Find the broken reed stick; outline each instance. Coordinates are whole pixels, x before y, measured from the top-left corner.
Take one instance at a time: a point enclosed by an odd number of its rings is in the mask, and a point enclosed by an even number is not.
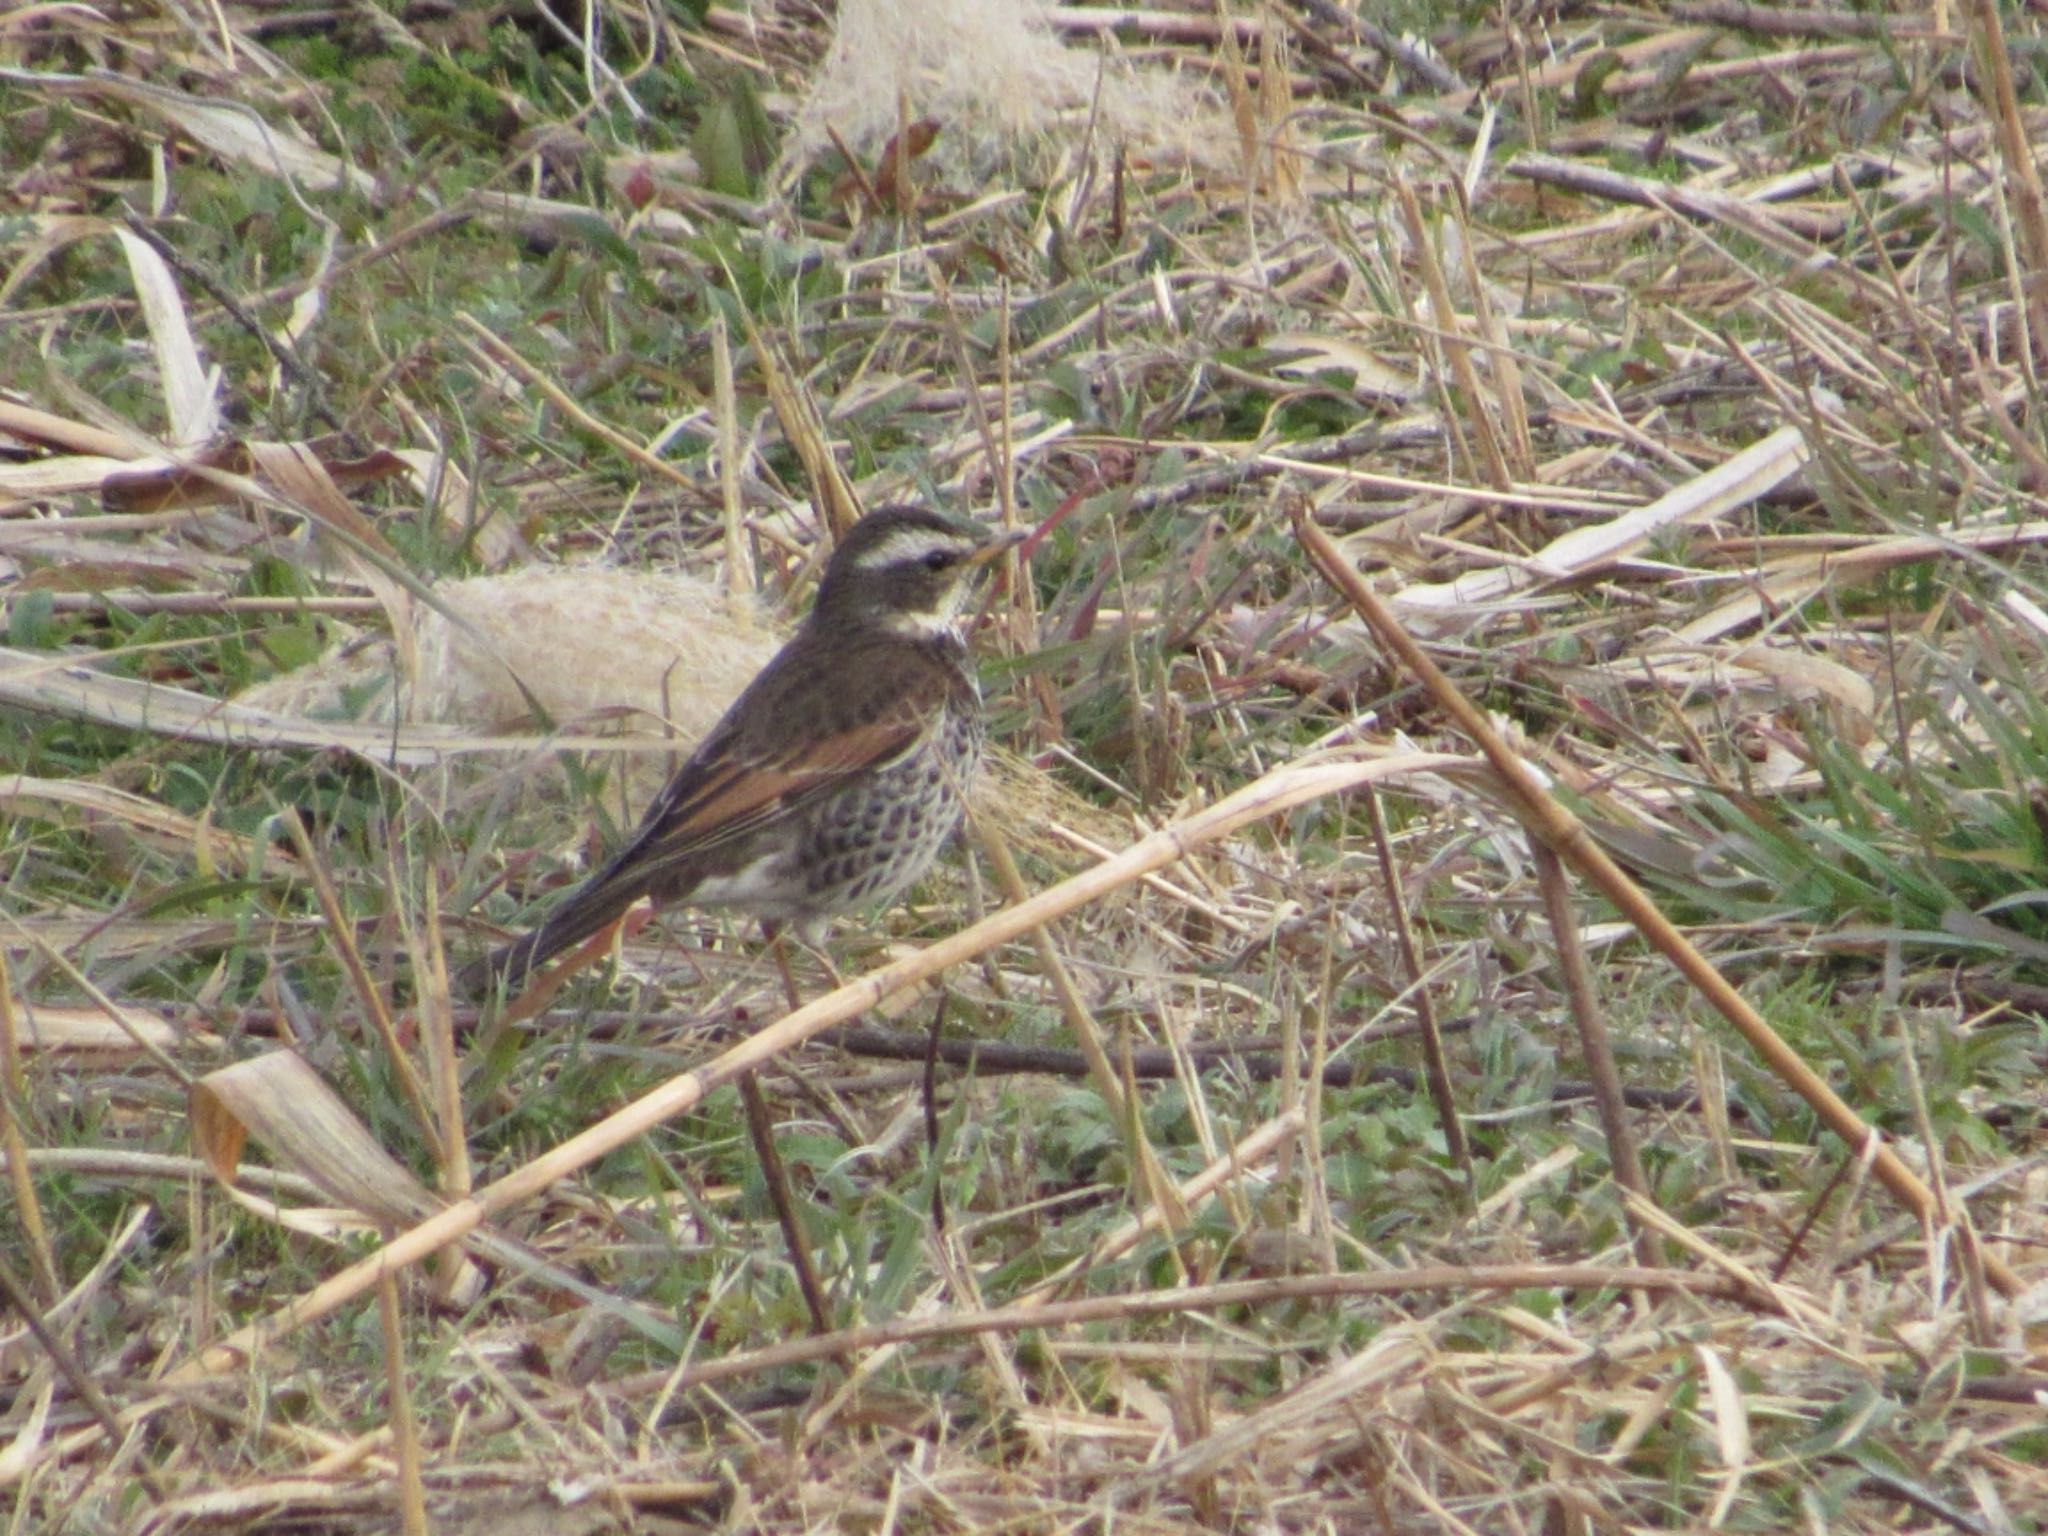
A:
[[[165,1379],[165,1385],[188,1384],[239,1366],[293,1331],[330,1313],[375,1285],[381,1276],[404,1269],[475,1231],[493,1215],[532,1197],[664,1122],[695,1107],[713,1092],[829,1027],[844,1022],[931,976],[1035,929],[1187,856],[1198,847],[1314,800],[1401,776],[1471,769],[1471,758],[1437,753],[1402,753],[1363,760],[1347,759],[1278,767],[1208,808],[1159,829],[1101,864],[889,965],[864,975],[771,1023],[701,1066],[673,1077],[574,1137],[431,1216],[310,1290],[181,1362]]]
[[[1822,1079],[1670,921],[1639,886],[1594,842],[1581,822],[1545,789],[1525,762],[1505,742],[1482,713],[1435,664],[1310,516],[1307,502],[1301,500],[1290,511],[1297,538],[1316,566],[1346,599],[1370,631],[1408,673],[1422,683],[1460,731],[1483,752],[1509,805],[1526,829],[1593,884],[1621,913],[1747,1041],[1766,1066],[1814,1109],[1824,1124],[1850,1147],[1866,1154],[1877,1179],[1932,1232],[1941,1224],[1941,1212],[1932,1192],[1868,1123]],[[2018,1275],[1994,1253],[1981,1252],[1986,1278],[2010,1299],[2027,1289]],[[1958,1226],[1959,1237],[1969,1241],[1967,1224]]]

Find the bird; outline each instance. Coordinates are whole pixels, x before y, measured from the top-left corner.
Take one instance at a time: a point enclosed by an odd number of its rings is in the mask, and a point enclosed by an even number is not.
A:
[[[641,899],[741,911],[759,920],[772,938],[787,929],[816,949],[835,915],[888,902],[920,878],[960,826],[985,739],[985,721],[963,624],[998,556],[1025,537],[924,507],[884,505],[852,524],[826,565],[810,615],[745,689],[650,805],[632,836],[533,930],[466,966],[455,979],[463,993],[518,988],[552,957],[609,927]]]

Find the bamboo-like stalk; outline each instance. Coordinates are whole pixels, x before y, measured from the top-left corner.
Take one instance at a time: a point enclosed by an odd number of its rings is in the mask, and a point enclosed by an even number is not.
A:
[[[708,1094],[831,1026],[846,1021],[928,977],[1024,935],[1186,856],[1192,849],[1311,801],[1403,775],[1469,768],[1472,760],[1445,754],[1416,754],[1282,766],[1204,810],[1158,830],[1103,863],[906,957],[856,979],[773,1022],[701,1066],[673,1077],[591,1127],[420,1223],[297,1298],[183,1361],[165,1379],[184,1384],[236,1367],[304,1325],[325,1316],[372,1287],[380,1276],[412,1265],[476,1230],[495,1213],[518,1204],[703,1101]]]
[[[1621,913],[1745,1039],[1769,1069],[1804,1099],[1826,1126],[1851,1147],[1865,1151],[1876,1178],[1928,1228],[1937,1224],[1940,1214],[1933,1193],[1848,1103],[1826,1084],[1592,839],[1581,822],[1542,786],[1527,766],[1402,626],[1300,504],[1292,512],[1297,536],[1315,564],[1345,597],[1376,638],[1426,688],[1455,724],[1484,754],[1510,804],[1530,832],[1597,887]],[[1986,1278],[2010,1299],[2026,1290],[2019,1276],[1993,1253],[1982,1254]]]
[[[391,1418],[392,1444],[399,1465],[398,1490],[404,1536],[426,1536],[429,1530],[422,1477],[423,1460],[416,1416],[407,1376],[403,1326],[395,1274],[380,1275],[377,1285],[378,1314],[385,1355],[388,1410]]]

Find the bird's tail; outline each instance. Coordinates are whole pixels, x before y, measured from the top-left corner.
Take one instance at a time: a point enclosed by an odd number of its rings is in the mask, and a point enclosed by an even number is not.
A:
[[[519,990],[533,973],[556,955],[604,930],[630,909],[644,892],[637,884],[605,878],[607,870],[577,889],[560,904],[541,925],[516,940],[464,966],[452,980],[456,992],[474,997],[502,987],[509,991]]]

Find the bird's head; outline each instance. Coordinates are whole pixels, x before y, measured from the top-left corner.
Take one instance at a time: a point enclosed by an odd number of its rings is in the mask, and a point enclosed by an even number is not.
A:
[[[1021,540],[1022,533],[1008,533],[924,508],[891,505],[873,511],[856,523],[834,552],[821,581],[814,613],[818,617],[886,628],[911,638],[934,638],[953,634],[997,556]]]

